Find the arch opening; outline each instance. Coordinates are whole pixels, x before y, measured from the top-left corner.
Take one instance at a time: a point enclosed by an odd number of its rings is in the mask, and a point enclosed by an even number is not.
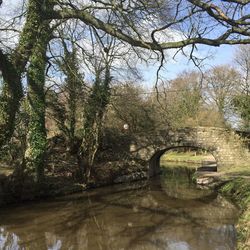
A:
[[[152,176],[156,175],[160,173],[162,168],[167,167],[189,167],[195,169],[198,171],[202,171],[217,172],[217,164],[218,160],[216,158],[215,152],[205,149],[201,147],[191,146],[178,146],[176,147],[169,147],[162,150],[156,151],[149,161],[149,175]]]

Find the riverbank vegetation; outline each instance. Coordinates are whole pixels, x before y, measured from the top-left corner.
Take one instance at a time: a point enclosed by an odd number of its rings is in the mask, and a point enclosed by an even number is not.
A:
[[[248,175],[248,179],[246,176],[236,178],[232,180],[231,180],[220,188],[220,192],[234,200],[241,210],[241,215],[237,224],[237,229],[238,245],[237,249],[241,250],[246,249],[250,247],[250,192],[250,180],[249,182],[250,175]]]

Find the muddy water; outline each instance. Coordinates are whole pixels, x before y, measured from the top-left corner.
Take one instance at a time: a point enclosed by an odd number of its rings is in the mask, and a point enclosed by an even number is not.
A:
[[[189,181],[190,174],[185,174],[164,172],[161,177],[153,180],[134,183],[127,185],[117,185],[93,190],[80,194],[57,199],[57,200],[38,203],[30,203],[23,206],[0,209],[0,249],[30,249],[34,250],[47,249],[88,249],[92,250],[105,249],[111,250],[128,249],[147,249],[151,250],[158,249],[181,250],[231,250],[236,248],[236,233],[234,225],[238,211],[231,203],[216,193],[209,191],[196,189]]]

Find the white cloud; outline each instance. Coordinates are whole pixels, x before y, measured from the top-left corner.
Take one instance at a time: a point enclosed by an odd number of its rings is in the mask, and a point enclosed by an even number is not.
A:
[[[22,6],[23,6],[25,1],[21,0],[3,0],[3,2],[0,8],[0,15],[1,19],[5,19],[7,22],[7,20],[12,18],[16,16],[21,14],[22,10]]]
[[[19,0],[3,0],[3,3],[0,8],[0,37],[1,45],[6,47],[9,48],[13,48],[16,44],[18,40],[19,36],[19,33],[12,30],[20,30],[22,26],[23,22],[23,17],[22,19],[21,15],[23,11],[25,1]]]

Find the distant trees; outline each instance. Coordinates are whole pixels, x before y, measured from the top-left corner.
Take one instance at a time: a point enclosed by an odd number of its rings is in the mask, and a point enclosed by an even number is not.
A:
[[[155,115],[156,119],[163,129],[167,127],[172,128],[177,128],[183,126],[198,125],[197,122],[198,118],[197,117],[202,106],[202,98],[201,79],[201,75],[197,72],[193,71],[189,72],[186,71],[181,73],[174,79],[158,87],[158,93],[154,92],[151,96],[151,100],[153,104],[155,111]]]
[[[235,60],[240,72],[241,76],[239,83],[238,91],[237,92],[233,100],[233,104],[237,113],[238,113],[241,118],[241,127],[242,129],[250,131],[250,46],[248,45],[242,45],[238,47],[238,49]]]
[[[129,124],[129,131],[126,131],[132,134],[141,134],[152,133],[156,129],[155,125],[156,125],[154,114],[156,111],[150,102],[150,91],[144,88],[135,82],[128,81],[124,82],[120,85],[113,87],[111,94],[111,98],[109,106],[107,115],[105,119],[105,126],[110,127],[110,128],[114,127],[122,131],[124,124]]]
[[[111,97],[111,101],[105,121],[106,126],[111,127],[116,127],[122,129],[124,124],[129,124],[129,133],[145,135],[151,132],[153,133],[158,130],[174,129],[187,126],[225,126],[224,117],[220,112],[211,96],[213,93],[208,91],[207,87],[204,82],[204,78],[210,74],[210,70],[202,76],[199,72],[193,71],[185,71],[180,74],[174,79],[158,86],[157,92],[155,89],[147,89],[132,82],[126,83],[113,89]],[[234,98],[228,93],[227,98]]]
[[[206,90],[205,94],[206,100],[210,105],[214,105],[219,113],[220,118],[226,126],[226,124],[232,114],[232,102],[239,88],[240,82],[240,76],[239,72],[229,65],[221,65],[212,68],[206,72],[204,78],[204,82]]]
[[[201,79],[201,75],[197,72],[184,72],[178,76],[174,80],[170,82],[171,84],[168,96],[173,96],[169,98],[171,103],[170,107],[172,114],[172,122],[175,123],[175,126],[180,126],[181,123],[185,126],[191,125],[195,125],[199,110],[201,109],[202,101]],[[176,113],[172,111],[176,109]]]
[[[114,126],[121,129],[124,123],[129,124],[131,133],[145,134],[151,131],[163,129],[173,129],[188,126],[204,126],[235,127],[240,126],[236,119],[238,115],[235,112],[236,102],[242,87],[241,82],[241,74],[233,66],[227,65],[220,65],[208,70],[202,74],[197,71],[186,71],[179,74],[176,78],[158,86],[157,91],[155,89],[149,90],[130,82],[125,84],[114,89],[114,96],[111,95],[111,103],[106,119],[106,125],[110,127]],[[249,112],[249,106],[245,106],[245,112]],[[243,103],[244,99],[240,99]]]

